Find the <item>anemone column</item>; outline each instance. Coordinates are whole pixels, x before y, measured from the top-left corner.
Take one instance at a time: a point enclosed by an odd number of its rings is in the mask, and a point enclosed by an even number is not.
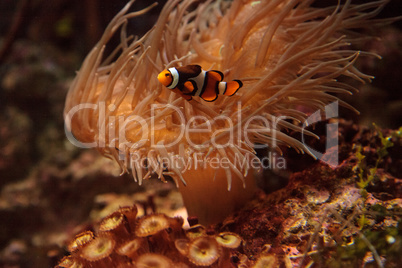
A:
[[[245,203],[251,199],[255,192],[255,180],[252,172],[245,177],[245,188],[241,179],[235,177],[233,173],[231,174],[234,178],[231,184],[231,189],[228,191],[227,175],[224,169],[216,169],[209,167],[203,169],[193,170],[187,170],[185,174],[187,186],[180,186],[179,189],[181,194],[189,216],[196,216],[200,221],[200,223],[205,225],[215,223],[221,222],[231,213],[243,207]]]

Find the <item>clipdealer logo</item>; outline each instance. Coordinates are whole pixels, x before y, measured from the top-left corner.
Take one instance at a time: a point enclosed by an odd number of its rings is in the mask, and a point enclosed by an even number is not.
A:
[[[214,118],[214,122],[222,121],[223,128],[214,130],[210,119],[204,116],[193,116],[187,120],[180,108],[169,104],[165,105],[157,104],[151,105],[150,117],[146,118],[136,115],[123,116],[125,115],[111,116],[117,107],[111,103],[107,108],[105,103],[101,102],[97,104],[89,103],[80,104],[72,108],[65,116],[65,131],[67,139],[77,147],[86,148],[103,148],[107,147],[119,151],[119,160],[128,160],[124,149],[115,147],[117,143],[129,147],[132,152],[129,161],[137,161],[136,166],[145,165],[146,161],[134,152],[146,145],[152,150],[161,147],[168,148],[184,141],[195,151],[185,159],[176,155],[171,154],[163,160],[181,167],[200,167],[207,164],[211,166],[224,167],[235,161],[239,167],[245,166],[253,168],[258,164],[261,168],[286,169],[286,162],[284,158],[276,153],[269,152],[267,156],[258,159],[253,154],[246,154],[246,158],[241,158],[235,154],[231,162],[223,157],[216,159],[206,154],[197,153],[201,149],[210,148],[225,148],[235,145],[239,147],[245,144],[250,148],[276,148],[276,136],[279,131],[277,127],[278,122],[287,118],[285,117],[276,117],[271,120],[259,115],[255,115],[243,120],[241,112],[236,113],[236,118],[220,115]],[[338,123],[330,123],[326,125],[327,135],[325,152],[320,152],[306,144],[304,134],[306,127],[315,123],[338,116],[338,100],[325,106],[325,116],[321,116],[321,111],[319,110],[310,115],[301,126],[301,142],[307,151],[316,158],[333,167],[338,165]],[[72,118],[79,112],[87,112],[91,110],[98,113],[97,130],[97,140],[89,143],[83,143],[76,139],[71,131]],[[179,129],[173,141],[166,143],[156,141],[154,133],[159,128],[156,123],[157,111],[163,109],[171,109],[170,113],[174,113],[179,120]],[[270,136],[271,144],[254,144],[249,137],[263,133]],[[126,137],[126,131],[134,124],[140,133],[138,141],[130,142]],[[210,136],[209,143],[197,143],[191,138],[194,133]],[[226,135],[228,139],[223,143],[217,142],[222,135]],[[243,108],[238,102],[238,112]],[[195,127],[196,122],[203,127]],[[107,133],[109,142],[105,142]],[[254,128],[257,124],[260,128]]]

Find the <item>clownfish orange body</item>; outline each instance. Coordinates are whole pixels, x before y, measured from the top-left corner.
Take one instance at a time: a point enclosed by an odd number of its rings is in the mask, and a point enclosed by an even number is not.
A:
[[[188,65],[186,66],[166,69],[157,76],[160,83],[180,95],[185,99],[189,101],[192,99],[192,96],[200,96],[204,101],[213,102],[218,98],[218,95],[233,96],[243,84],[240,80],[236,80],[228,82],[223,82],[224,75],[220,71],[212,70],[208,71],[202,70],[201,66],[197,65]]]

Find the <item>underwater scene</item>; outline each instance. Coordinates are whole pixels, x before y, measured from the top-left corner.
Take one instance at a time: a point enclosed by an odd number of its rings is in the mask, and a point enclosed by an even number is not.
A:
[[[228,268],[269,267],[402,267],[402,2],[398,0],[120,0],[51,0],[1,0],[0,8],[0,267],[11,268],[72,267],[107,268],[138,267],[188,268],[205,267]]]

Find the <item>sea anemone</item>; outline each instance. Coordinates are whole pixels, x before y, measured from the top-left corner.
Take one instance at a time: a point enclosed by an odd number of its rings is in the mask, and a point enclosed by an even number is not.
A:
[[[315,135],[304,130],[302,124],[312,111],[325,111],[326,105],[335,102],[353,109],[336,97],[332,93],[352,93],[356,89],[337,78],[344,76],[363,82],[373,78],[358,71],[353,65],[359,56],[371,54],[354,50],[354,45],[365,39],[354,30],[370,25],[369,20],[378,14],[387,1],[383,0],[354,5],[348,0],[335,6],[319,8],[312,6],[313,0],[236,0],[232,1],[210,0],[200,4],[195,0],[171,0],[166,3],[155,26],[140,39],[128,35],[128,19],[146,13],[152,6],[141,11],[127,13],[134,0],[131,0],[110,23],[100,40],[86,58],[68,93],[65,109],[66,132],[70,140],[79,146],[96,148],[104,155],[114,159],[119,163],[123,172],[130,172],[138,183],[155,175],[163,181],[172,177],[181,192],[189,215],[198,217],[203,224],[216,222],[240,207],[253,195],[255,188],[253,174],[259,160],[255,155],[254,146],[269,146],[276,150],[282,145],[292,147],[301,153],[306,152],[314,156],[302,142],[285,134],[283,130],[301,131],[305,134]],[[232,97],[223,96],[209,103],[197,98],[187,101],[158,82],[157,76],[163,69],[196,63],[206,70],[213,69],[220,70],[227,80],[241,79],[244,86]],[[105,47],[110,46],[109,41],[116,33],[120,33],[120,43],[110,55],[105,55]]]

